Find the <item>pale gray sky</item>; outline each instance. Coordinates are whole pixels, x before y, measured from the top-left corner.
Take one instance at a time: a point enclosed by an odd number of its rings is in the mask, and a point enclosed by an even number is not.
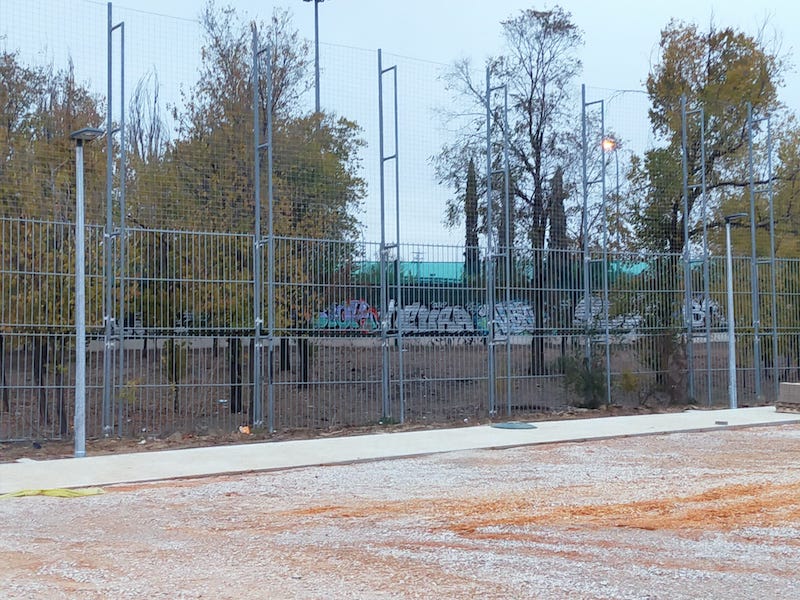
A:
[[[575,23],[584,31],[586,44],[581,54],[584,65],[584,82],[590,86],[614,89],[640,88],[645,80],[659,40],[659,33],[671,18],[695,22],[702,26],[714,21],[718,27],[733,26],[753,35],[766,22],[768,35],[776,34],[782,38],[784,52],[794,55],[800,41],[800,3],[790,0],[669,0],[659,2],[643,2],[639,0],[566,0],[562,2],[530,2],[518,0],[467,1],[459,0],[327,0],[319,5],[320,23],[320,38],[322,42],[369,49],[383,48],[387,52],[443,63],[466,56],[479,60],[499,50],[500,21],[526,8],[550,8],[557,4],[571,12]],[[217,4],[228,4],[249,14],[267,17],[273,6],[289,7],[294,13],[296,23],[302,34],[312,40],[314,34],[313,3],[300,0],[282,0],[275,2],[248,0],[219,0]],[[114,6],[133,8],[177,16],[196,17],[203,3],[196,0],[137,0],[115,2]],[[784,101],[796,111],[800,107],[800,77],[794,71],[787,80]]]
[[[327,0],[319,5],[323,72],[321,96],[323,109],[347,116],[362,125],[367,146],[363,153],[363,173],[370,185],[362,216],[365,240],[379,240],[380,225],[378,184],[380,165],[378,154],[376,48],[387,53],[386,66],[397,63],[400,97],[400,155],[401,239],[409,243],[462,244],[462,232],[442,227],[446,205],[454,190],[437,184],[430,160],[452,136],[434,112],[451,102],[440,78],[443,66],[461,57],[471,57],[477,67],[501,49],[500,22],[526,8],[551,9],[555,2],[537,3],[518,0]],[[640,152],[650,144],[646,97],[640,93],[616,95],[611,90],[642,90],[651,64],[656,58],[660,31],[672,17],[706,26],[713,20],[717,27],[732,26],[754,35],[766,23],[766,36],[782,39],[782,53],[793,60],[795,46],[800,45],[800,9],[795,0],[762,0],[757,3],[734,0],[674,0],[663,2],[620,0],[566,0],[561,3],[585,34],[585,45],[579,52],[584,65],[581,81],[589,87],[588,100],[606,99],[606,126],[621,137],[626,152],[620,155],[623,163],[631,152]],[[26,60],[64,65],[67,56],[72,57],[78,78],[103,95],[106,84],[106,3],[93,0],[0,0],[0,45],[21,51]],[[202,40],[194,23],[205,3],[201,0],[120,0],[114,3],[114,21],[125,20],[127,95],[142,75],[155,69],[162,84],[162,102],[181,104],[181,91],[188,92],[196,81]],[[275,6],[290,8],[302,36],[314,40],[314,3],[297,0],[217,0],[218,5],[232,5],[243,20],[268,19]],[[780,96],[793,112],[800,111],[800,77],[792,67]],[[394,196],[387,196],[389,242],[394,240]],[[386,189],[394,190],[391,164]],[[146,13],[165,15],[179,19],[158,18]],[[304,100],[313,108],[313,94]],[[423,61],[407,61],[400,57],[412,57]]]
[[[358,121],[366,130],[365,172],[370,185],[363,222],[365,239],[378,240],[380,228],[376,183],[380,167],[376,156],[375,75],[366,65],[369,55],[351,55],[327,44],[389,53],[444,64],[469,56],[479,68],[486,57],[501,51],[500,22],[526,8],[548,9],[558,4],[570,12],[585,36],[585,45],[579,52],[584,65],[582,81],[589,89],[587,100],[610,99],[612,90],[642,90],[652,62],[656,60],[660,32],[673,17],[704,27],[713,21],[717,27],[731,26],[753,35],[763,27],[767,37],[779,40],[782,52],[793,61],[794,47],[800,43],[800,4],[793,0],[671,0],[645,3],[640,0],[565,0],[559,3],[516,0],[469,1],[458,0],[325,0],[319,7],[323,78],[321,95],[323,108],[333,108]],[[429,161],[447,137],[438,130],[431,108],[435,97],[441,104],[447,101],[442,89],[434,83],[441,68],[432,65],[428,72],[417,63],[399,64],[403,90],[400,125],[401,237],[404,241],[443,244],[462,243],[460,229],[450,230],[442,226],[446,203],[454,191],[437,184]],[[625,150],[640,152],[652,143],[647,122],[646,96],[631,93],[606,103],[607,127],[627,140]],[[229,4],[248,17],[267,18],[275,5],[291,9],[301,34],[312,41],[314,34],[314,3],[300,0],[261,1],[229,0]],[[130,8],[195,18],[204,4],[198,0],[136,0]],[[800,110],[800,77],[791,66],[781,98],[794,111]],[[393,195],[387,195],[387,230],[389,241],[394,240]],[[387,189],[393,190],[390,165]],[[113,6],[130,6],[121,0]]]

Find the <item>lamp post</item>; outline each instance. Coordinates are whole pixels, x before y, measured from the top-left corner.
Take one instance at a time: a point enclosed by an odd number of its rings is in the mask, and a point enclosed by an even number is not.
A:
[[[621,232],[620,197],[619,164],[618,156],[619,142],[615,139],[611,137],[603,138],[602,145],[604,152],[613,152],[615,163],[615,206],[617,237],[617,251],[621,251]]]
[[[319,28],[318,5],[325,0],[302,0],[305,2],[314,2],[314,16],[315,36],[314,40],[315,44],[315,110],[318,114],[320,111],[320,79],[319,56]]]
[[[91,141],[103,134],[103,129],[85,128],[73,132],[70,136],[76,143],[76,227],[75,284],[76,288],[75,299],[76,347],[74,437],[74,456],[78,458],[86,456],[85,443],[86,367],[86,333],[85,310],[85,260],[84,251],[85,247],[84,186],[83,144]]]
[[[747,217],[747,213],[735,213],[724,217],[726,232],[726,272],[727,294],[728,330],[728,346],[729,380],[728,386],[729,396],[729,407],[733,409],[737,408],[736,364],[735,345],[735,327],[732,270],[731,231],[731,223],[740,219]]]

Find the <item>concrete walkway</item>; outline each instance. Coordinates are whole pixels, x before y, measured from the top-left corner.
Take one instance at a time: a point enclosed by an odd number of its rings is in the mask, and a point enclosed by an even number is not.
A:
[[[775,412],[774,406],[729,410],[691,410],[680,413],[656,414],[588,419],[535,422],[533,429],[508,429],[491,426],[480,426],[305,440],[270,442],[115,455],[90,456],[85,458],[0,463],[0,494],[30,489],[73,488],[201,476],[324,465],[475,449],[499,448],[641,435],[710,430],[726,427],[740,427],[794,423],[800,423],[800,415]]]

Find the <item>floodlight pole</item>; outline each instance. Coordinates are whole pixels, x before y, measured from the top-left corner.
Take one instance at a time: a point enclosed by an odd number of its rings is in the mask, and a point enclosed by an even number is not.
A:
[[[588,222],[588,145],[586,121],[586,109],[587,105],[585,84],[581,84],[582,108],[582,154],[582,225],[581,229],[583,258],[583,296],[585,320],[584,326],[585,344],[585,363],[587,370],[591,364],[591,348],[590,325],[589,320],[592,315],[590,297],[590,275],[588,235],[589,231]]]
[[[268,209],[267,218],[268,232],[266,242],[268,253],[267,276],[267,428],[270,433],[274,433],[274,355],[275,321],[274,305],[275,253],[273,208],[274,200],[273,180],[272,111],[272,51],[270,46],[259,48],[258,29],[252,24],[252,92],[254,159],[254,189],[255,223],[253,256],[254,288],[254,327],[252,423],[259,428],[264,422],[263,397],[263,343],[262,338],[264,329],[263,298],[263,249],[265,242],[262,232],[261,213],[261,152],[266,150],[267,166]],[[267,54],[266,67],[266,140],[262,142],[260,116],[259,87],[260,78],[258,62],[260,55]]]
[[[315,57],[315,112],[320,113],[320,71],[319,48],[319,20],[318,5],[325,0],[303,0],[306,2],[314,2],[314,25],[315,35],[314,39]]]
[[[103,363],[102,432],[107,437],[112,433],[111,416],[112,356],[111,352],[112,346],[113,279],[112,264],[113,215],[112,208],[113,186],[113,142],[111,133],[113,129],[112,116],[112,36],[113,32],[112,11],[112,5],[109,1],[107,5],[107,99],[106,146],[106,207],[105,226],[103,240],[104,266],[104,303],[103,320],[104,330]]]
[[[728,330],[728,352],[729,380],[728,384],[729,400],[729,407],[733,409],[737,408],[736,362],[735,339],[735,325],[732,268],[731,231],[731,223],[747,216],[745,213],[738,213],[725,216],[726,244],[726,267]]]
[[[756,236],[755,188],[753,162],[753,125],[752,104],[748,102],[747,107],[748,141],[749,185],[750,215],[751,261],[751,304],[754,344],[753,348],[755,393],[757,401],[763,401],[763,396],[761,382],[761,356],[759,291]]]
[[[622,249],[621,242],[621,225],[620,202],[620,190],[619,167],[619,144],[615,142],[613,150],[615,162],[615,195],[616,215],[617,237],[617,245],[616,249],[619,253]]]
[[[104,328],[102,423],[103,434],[107,437],[113,432],[112,411],[112,363],[114,311],[113,291],[114,283],[113,256],[113,240],[118,237],[124,237],[125,187],[124,82],[120,83],[121,100],[120,131],[120,208],[121,222],[120,229],[115,230],[113,214],[113,164],[114,164],[112,98],[113,91],[112,70],[112,47],[114,31],[120,29],[121,39],[121,59],[122,63],[121,76],[124,80],[124,23],[113,24],[112,14],[112,2],[107,2],[107,88],[106,135],[107,140],[106,175],[106,193],[105,222],[103,246],[104,252],[104,308],[103,312]],[[119,240],[121,248],[119,302],[120,313],[124,308],[124,284],[122,280],[124,269],[124,252],[122,239]],[[120,350],[119,369],[121,378],[124,361],[122,354],[122,344],[124,337],[124,315],[120,314],[119,331]],[[119,428],[122,424],[122,401],[120,398],[119,413]]]

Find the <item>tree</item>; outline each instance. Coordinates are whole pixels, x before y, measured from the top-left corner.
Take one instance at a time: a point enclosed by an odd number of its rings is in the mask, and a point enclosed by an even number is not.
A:
[[[515,211],[530,248],[544,248],[549,217],[546,183],[559,165],[564,165],[574,147],[567,132],[572,130],[570,119],[574,120],[573,99],[569,95],[582,66],[575,52],[583,42],[582,33],[571,21],[571,14],[557,7],[549,11],[523,10],[518,16],[502,22],[506,53],[487,62],[494,84],[507,84],[509,93],[509,130],[512,194],[522,205]],[[448,225],[455,225],[464,201],[464,193],[458,185],[463,179],[464,157],[485,155],[485,122],[483,117],[478,117],[464,125],[459,139],[442,149],[435,162],[438,175],[443,182],[451,183],[460,191],[450,203],[448,213]],[[481,79],[475,79],[470,60],[464,59],[455,64],[447,79],[449,88],[477,114],[485,114],[485,93]],[[502,132],[504,118],[499,108],[493,106],[492,123],[494,131]],[[503,148],[496,138],[495,148],[498,152]],[[446,115],[454,119],[460,112]],[[481,229],[484,233],[488,230],[485,223]]]
[[[705,34],[695,25],[672,21],[661,33],[660,56],[647,81],[647,90],[652,104],[649,114],[653,131],[664,142],[663,146],[646,153],[642,173],[649,184],[645,203],[647,218],[637,223],[636,231],[640,240],[652,249],[667,252],[680,252],[684,245],[683,208],[681,166],[681,96],[685,97],[688,108],[703,107],[706,145],[704,164],[701,155],[699,119],[689,119],[687,137],[689,142],[686,160],[689,183],[699,182],[704,169],[707,190],[712,197],[733,189],[742,192],[748,183],[742,170],[736,171],[736,165],[746,164],[747,146],[747,102],[751,103],[755,116],[777,112],[778,107],[777,90],[784,68],[780,58],[768,49],[763,39],[746,35],[731,28],[717,29],[712,25]],[[688,203],[690,237],[698,234],[695,205],[703,190],[698,186],[689,186]],[[756,123],[756,131],[763,125]]]
[[[651,102],[650,119],[653,130],[662,142],[635,162],[631,179],[641,192],[632,201],[635,234],[642,247],[662,253],[655,267],[660,273],[662,289],[681,290],[680,254],[686,242],[684,228],[689,230],[690,241],[702,231],[698,202],[703,190],[693,184],[705,176],[710,213],[719,207],[725,196],[738,196],[743,207],[747,179],[741,166],[747,162],[747,102],[751,104],[755,115],[768,114],[778,109],[777,90],[783,69],[781,59],[768,49],[764,40],[728,28],[718,29],[712,24],[705,33],[695,25],[672,20],[662,32],[658,59],[647,80],[647,89]],[[656,345],[645,358],[651,369],[657,372],[657,382],[667,389],[673,402],[685,397],[686,345],[677,334],[681,327],[682,293],[660,294],[656,304],[645,311],[647,323],[657,331]],[[706,146],[701,148],[699,118],[689,119],[687,125],[688,146],[685,161],[690,185],[685,201],[682,192],[682,137],[681,100],[684,96],[689,108],[702,107]]]
[[[314,308],[320,305],[322,286],[308,285],[314,277],[341,269],[353,252],[357,221],[356,213],[365,194],[365,183],[359,175],[360,130],[355,123],[331,114],[306,114],[299,100],[308,87],[309,48],[294,29],[288,12],[276,8],[268,24],[248,25],[240,21],[234,9],[207,4],[201,16],[205,39],[198,81],[185,93],[183,107],[172,107],[176,138],[160,144],[163,122],[153,107],[156,91],[145,90],[138,95],[139,117],[134,133],[136,165],[135,183],[140,193],[133,211],[140,223],[206,232],[212,244],[208,261],[192,260],[193,241],[186,242],[177,236],[162,236],[158,252],[142,252],[138,270],[151,276],[141,280],[142,302],[155,307],[145,311],[159,322],[145,322],[148,327],[170,327],[173,320],[186,313],[205,316],[211,325],[232,335],[229,345],[232,389],[232,410],[241,407],[241,346],[237,338],[253,333],[253,289],[245,284],[253,279],[253,239],[256,206],[254,175],[261,180],[261,228],[255,248],[261,253],[265,283],[262,295],[266,302],[266,281],[269,246],[263,243],[267,233],[267,159],[262,155],[262,172],[254,174],[252,31],[257,31],[257,48],[270,48],[260,56],[257,96],[261,141],[267,138],[267,114],[272,113],[272,132],[276,290],[275,331],[309,324]],[[287,237],[328,240],[327,244],[296,243]],[[271,97],[267,89],[267,61],[272,73]]]
[[[505,226],[510,228],[512,246],[522,243],[530,255],[530,286],[535,290],[532,300],[537,326],[535,338],[543,336],[545,311],[544,275],[548,244],[547,235],[554,214],[559,219],[563,204],[553,208],[549,201],[555,195],[548,193],[547,184],[560,166],[566,175],[565,165],[579,163],[569,158],[579,146],[574,143],[574,99],[570,97],[574,81],[582,67],[576,53],[583,40],[582,33],[572,21],[570,13],[558,7],[548,11],[526,10],[501,23],[505,44],[505,53],[487,62],[494,85],[506,84],[509,96],[508,124],[510,207],[511,223],[503,223],[502,203],[495,196],[497,222],[487,225],[485,204],[478,209],[484,218],[480,230],[486,235],[503,234]],[[462,124],[462,133],[456,141],[442,149],[435,161],[439,180],[455,185],[457,193],[448,206],[448,225],[456,225],[466,198],[465,189],[460,187],[468,157],[485,155],[485,117],[481,116]],[[465,107],[448,116],[466,113],[485,115],[485,89],[473,75],[470,61],[463,60],[456,63],[448,77],[449,87]],[[498,137],[503,131],[507,118],[494,101],[491,112],[493,138],[492,159],[493,169],[502,165],[502,140]],[[531,372],[538,375],[544,372],[543,344],[538,340],[532,345]],[[522,253],[515,247],[513,254],[517,258]],[[491,187],[499,191],[502,187],[499,182]],[[485,187],[477,192],[485,194]]]
[[[480,269],[480,254],[478,236],[478,203],[477,182],[474,161],[471,157],[468,165],[464,201],[465,223],[466,234],[465,239],[465,264],[464,273],[465,283],[474,286],[479,279]]]
[[[15,54],[1,53],[0,58],[0,211],[5,239],[14,239],[17,243],[0,245],[2,323],[16,332],[31,333],[33,379],[39,387],[39,415],[42,423],[49,422],[48,399],[49,378],[53,377],[60,434],[66,434],[68,422],[65,405],[63,379],[66,363],[66,335],[71,327],[69,316],[73,314],[74,295],[68,281],[74,266],[74,143],[69,138],[70,132],[100,122],[100,102],[75,79],[71,61],[65,70],[54,71],[51,67],[30,68],[21,64]],[[85,153],[87,215],[96,215],[102,200],[102,156],[99,151]],[[87,291],[90,317],[97,312],[92,304],[97,295],[96,286],[90,281]],[[93,259],[90,242],[87,258]],[[4,390],[4,406],[9,403]]]

